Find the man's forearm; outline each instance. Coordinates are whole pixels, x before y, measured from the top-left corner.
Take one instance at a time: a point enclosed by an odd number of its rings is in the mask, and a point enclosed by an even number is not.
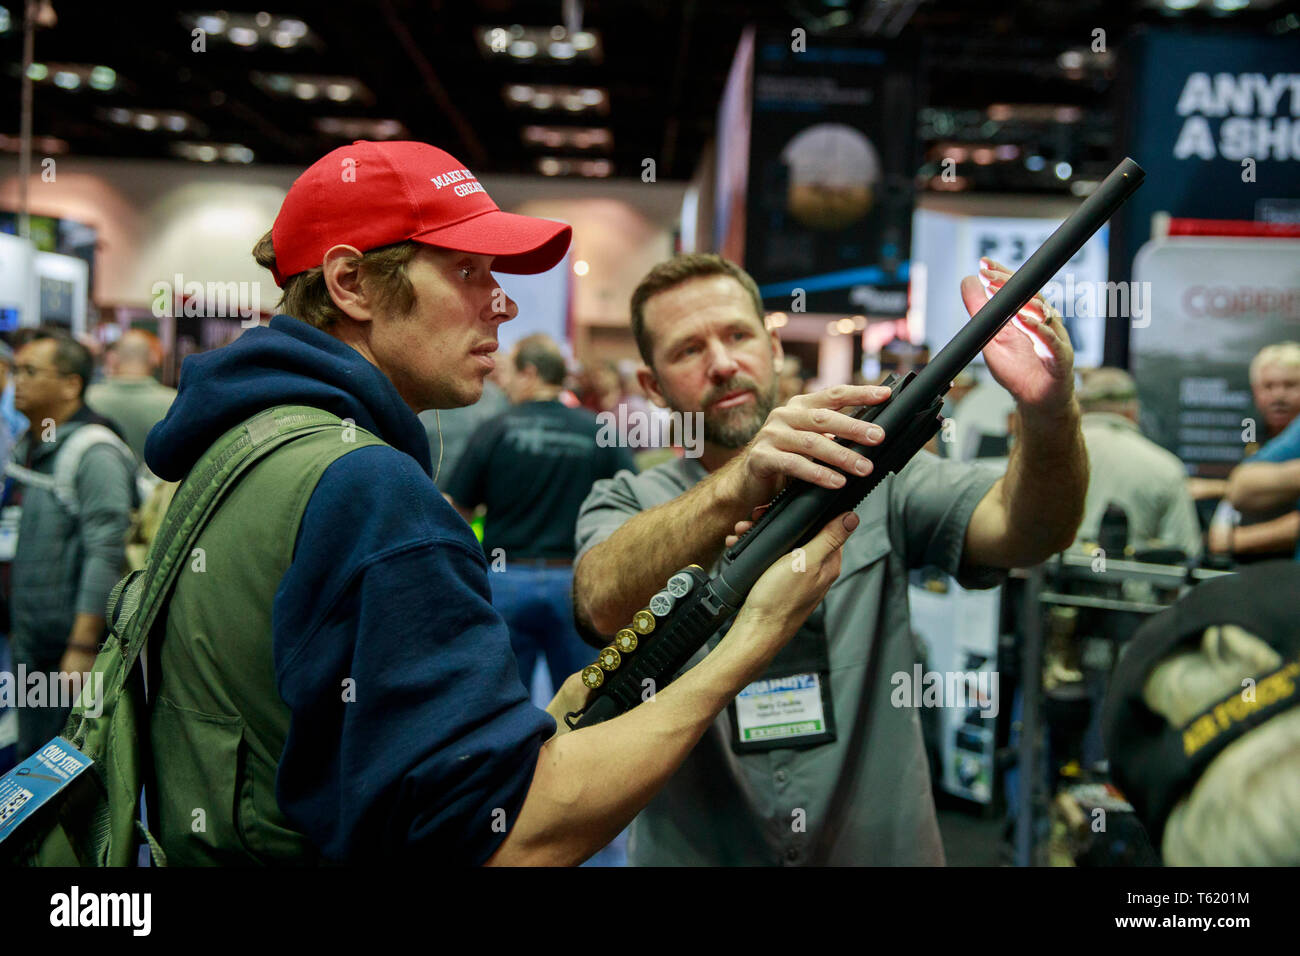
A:
[[[75,616],[73,626],[69,634],[67,644],[68,648],[92,652],[97,651],[103,632],[105,624],[105,616],[86,613],[79,613]]]
[[[1072,400],[1065,410],[1051,416],[1021,409],[1016,440],[998,494],[1000,534],[986,537],[967,552],[967,563],[1006,568],[1034,565],[1071,545],[1082,519],[1088,482],[1088,461],[1080,427],[1080,413],[1077,403]]]
[[[1233,528],[1232,551],[1238,554],[1283,553],[1289,554],[1294,551],[1300,532],[1300,511],[1292,511],[1273,520]]]
[[[679,497],[634,516],[607,539],[586,552],[575,571],[574,595],[577,612],[597,631],[607,636],[626,624],[673,573],[692,563],[708,566],[721,552],[726,536],[732,532],[737,521],[747,517],[744,503],[730,491],[738,458],[719,469]]]
[[[720,711],[762,668],[762,662],[739,653],[736,644],[724,640],[710,655],[646,703],[604,723],[554,737],[542,747],[531,785],[514,826],[488,863],[492,865],[571,865],[581,862],[613,839],[649,801],[679,766]]]
[[[1292,461],[1276,463],[1268,462],[1245,463],[1235,468],[1229,476],[1227,498],[1233,506],[1242,511],[1261,511],[1300,501],[1300,459]]]

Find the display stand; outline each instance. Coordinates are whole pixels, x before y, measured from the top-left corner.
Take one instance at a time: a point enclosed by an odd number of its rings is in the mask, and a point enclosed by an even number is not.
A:
[[[1127,559],[1099,561],[1096,555],[1079,549],[1060,554],[1044,565],[1012,571],[1010,576],[1023,581],[1019,612],[1022,712],[1018,749],[1019,771],[1013,860],[1017,866],[1032,866],[1041,863],[1035,829],[1044,818],[1051,796],[1043,793],[1045,779],[1039,768],[1045,728],[1043,718],[1044,615],[1053,605],[1146,615],[1161,611],[1198,583],[1233,572],[1176,565],[1150,563]],[[1118,596],[1073,591],[1097,591],[1099,584]]]

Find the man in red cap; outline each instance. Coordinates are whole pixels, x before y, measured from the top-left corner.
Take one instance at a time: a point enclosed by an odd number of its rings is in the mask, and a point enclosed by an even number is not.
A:
[[[726,642],[651,702],[604,724],[567,735],[556,717],[582,703],[581,683],[571,677],[546,712],[533,707],[519,678],[506,627],[491,606],[485,557],[466,524],[437,491],[419,411],[472,404],[494,364],[498,327],[517,313],[491,273],[544,271],[560,261],[570,241],[567,225],[500,212],[470,171],[443,151],[424,144],[358,142],[327,154],[293,184],[271,232],[253,250],[283,290],[282,313],[226,347],[187,359],[172,409],[147,439],[146,461],[161,478],[180,480],[204,467],[215,442],[269,409],[296,404],[330,412],[342,421],[336,432],[288,443],[254,465],[225,496],[202,532],[155,631],[150,686],[154,790],[147,794],[153,830],[172,864],[351,861],[403,858],[456,863],[578,862],[609,842],[663,785],[725,704],[766,666],[838,575],[840,547],[856,521],[836,518],[806,549],[806,572],[780,561],[757,585]]]

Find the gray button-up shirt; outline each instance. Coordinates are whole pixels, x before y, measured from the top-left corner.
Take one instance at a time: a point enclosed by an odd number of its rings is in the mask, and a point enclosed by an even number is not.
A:
[[[841,573],[824,600],[836,740],[803,749],[779,749],[739,756],[731,750],[731,717],[724,710],[670,781],[633,823],[628,856],[634,865],[923,865],[944,863],[918,712],[891,705],[891,674],[910,673],[917,654],[909,625],[907,569],[935,564],[969,587],[987,587],[1002,580],[1000,571],[960,569],[965,533],[973,510],[1000,475],[978,466],[941,460],[924,451],[897,475],[889,476],[856,510],[862,521],[844,548]],[[639,512],[673,500],[707,475],[697,460],[678,459],[634,476],[628,471],[595,484],[580,513],[576,535],[578,559]]]

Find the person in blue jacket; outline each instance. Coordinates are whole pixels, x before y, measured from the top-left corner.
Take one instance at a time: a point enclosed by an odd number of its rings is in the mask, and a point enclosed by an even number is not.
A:
[[[1237,466],[1229,475],[1226,499],[1238,510],[1264,510],[1292,506],[1300,510],[1300,418],[1297,418],[1251,457]],[[1295,553],[1295,559],[1300,562],[1300,544]]]
[[[720,711],[760,673],[810,613],[839,572],[839,549],[857,522],[852,516],[837,517],[805,548],[804,563],[781,560],[759,581],[729,634],[705,660],[636,708],[605,723],[569,733],[559,715],[582,706],[587,691],[573,674],[545,711],[531,705],[515,665],[507,629],[491,605],[486,561],[468,525],[440,495],[432,480],[429,446],[418,412],[474,403],[495,363],[498,329],[517,312],[491,273],[544,271],[560,262],[570,242],[569,226],[499,211],[473,174],[447,153],[424,143],[358,142],[325,155],[293,184],[273,227],[253,252],[282,288],[281,314],[226,347],[186,359],[175,404],[147,438],[146,462],[163,479],[181,480],[220,435],[267,408],[300,403],[329,411],[384,440],[341,456],[323,472],[303,511],[290,565],[275,591],[269,642],[276,688],[290,715],[273,786],[278,812],[324,860],[342,862],[403,858],[469,864],[576,864],[609,843],[667,780]],[[223,754],[199,754],[203,779],[230,780]],[[356,679],[355,700],[340,702],[340,677]],[[228,793],[213,793],[210,806],[230,803]],[[241,713],[247,738],[256,713]],[[202,638],[219,655],[220,634]]]

